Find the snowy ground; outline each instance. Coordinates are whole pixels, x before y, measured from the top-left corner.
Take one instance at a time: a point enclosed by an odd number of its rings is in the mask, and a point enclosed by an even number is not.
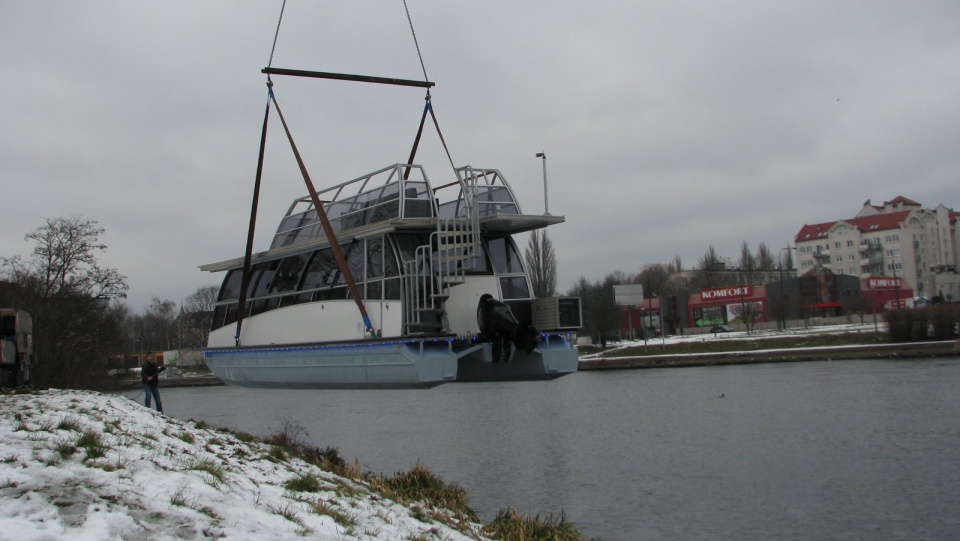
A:
[[[688,342],[705,342],[723,340],[753,340],[822,334],[864,333],[873,336],[876,332],[885,333],[884,323],[875,328],[873,323],[866,324],[850,324],[809,327],[791,328],[782,331],[772,330],[765,330],[749,332],[739,331],[713,334],[681,335],[652,338],[646,341],[647,347],[652,349],[660,346]],[[620,349],[630,348],[644,345],[644,340],[625,340],[606,344],[607,348],[600,352],[581,355],[580,360],[587,361],[600,358],[601,353],[608,356]]]
[[[91,392],[50,390],[36,394],[0,394],[0,540],[70,541],[200,539],[254,540],[263,541],[302,538],[324,540],[450,540],[484,539],[480,535],[468,536],[431,519],[417,520],[410,509],[369,491],[365,486],[293,458],[278,459],[269,445],[239,441],[234,435],[163,416],[127,398]],[[283,487],[288,481],[310,475],[320,479],[321,489],[316,492],[296,492]]]

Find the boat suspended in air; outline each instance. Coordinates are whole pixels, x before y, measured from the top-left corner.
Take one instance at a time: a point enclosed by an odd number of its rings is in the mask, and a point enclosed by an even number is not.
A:
[[[420,128],[409,159],[321,190],[315,188],[276,100],[270,75],[287,75],[431,88],[430,82],[268,68],[268,98],[245,256],[201,266],[201,270],[226,273],[219,291],[205,355],[208,368],[225,383],[244,387],[320,389],[427,388],[450,382],[485,382],[553,379],[577,371],[576,331],[581,323],[580,299],[573,297],[535,298],[527,270],[513,236],[562,223],[564,216],[525,214],[503,174],[496,169],[452,166],[448,177],[435,185],[422,167],[413,162],[428,112],[439,132],[428,92]],[[273,103],[301,171],[309,195],[296,199],[281,220],[268,250],[254,254],[252,249],[268,119]]]
[[[524,214],[503,174],[494,169],[459,168],[457,181],[435,188],[421,166],[396,164],[319,192],[347,264],[340,269],[309,197],[297,199],[281,221],[269,250],[252,257],[239,346],[235,334],[241,298],[243,258],[202,266],[202,270],[227,272],[219,293],[206,354],[208,367],[226,383],[249,387],[300,388],[426,388],[444,383],[551,379],[576,371],[579,360],[574,335],[581,322],[579,298],[535,298],[513,235],[563,222],[563,216]],[[345,270],[352,274],[371,325],[368,329],[350,293]]]

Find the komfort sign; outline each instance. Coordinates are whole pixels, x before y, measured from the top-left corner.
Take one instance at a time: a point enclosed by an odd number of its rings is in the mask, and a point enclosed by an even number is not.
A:
[[[869,277],[867,281],[868,288],[873,290],[878,289],[901,289],[902,283],[902,278],[873,277]]]
[[[744,285],[740,286],[734,286],[701,290],[701,300],[710,300],[715,299],[719,300],[734,299],[749,297],[753,296],[753,287],[750,285]]]

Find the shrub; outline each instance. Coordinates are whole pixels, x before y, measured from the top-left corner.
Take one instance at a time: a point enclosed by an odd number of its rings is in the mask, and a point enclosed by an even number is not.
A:
[[[911,310],[902,309],[904,310],[888,310],[883,313],[883,317],[887,325],[888,332],[891,342],[898,343],[907,342],[912,339],[913,331],[913,318]]]
[[[407,472],[396,473],[392,478],[382,478],[380,482],[395,493],[398,497],[408,502],[421,501],[436,507],[447,509],[472,521],[477,521],[477,514],[468,506],[469,496],[464,489],[455,484],[448,484],[421,464],[417,463]]]
[[[289,480],[283,486],[288,490],[295,492],[319,492],[322,488],[320,481],[315,476],[307,474],[309,475],[299,476]]]
[[[932,327],[933,335],[931,338],[938,340],[948,340],[956,336],[956,326],[960,318],[960,305],[939,304],[930,308],[930,322]]]
[[[556,519],[552,514],[541,519],[540,515],[533,516],[527,515],[521,516],[515,509],[505,509],[500,511],[495,519],[483,529],[485,533],[502,541],[581,541],[583,538],[573,525],[566,521],[563,511]]]

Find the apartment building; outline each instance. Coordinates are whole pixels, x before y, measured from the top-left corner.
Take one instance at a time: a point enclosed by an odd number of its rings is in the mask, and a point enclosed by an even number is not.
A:
[[[960,252],[960,237],[957,226],[960,213],[941,204],[933,209],[926,209],[919,203],[901,195],[880,205],[873,205],[868,199],[860,211],[852,218],[803,226],[795,237],[797,273],[802,275],[816,267],[828,268],[835,274],[859,276],[866,289],[870,283],[882,283],[870,278],[884,277],[901,280],[920,297],[931,299],[938,296],[947,301],[960,301],[960,276],[957,272]]]

